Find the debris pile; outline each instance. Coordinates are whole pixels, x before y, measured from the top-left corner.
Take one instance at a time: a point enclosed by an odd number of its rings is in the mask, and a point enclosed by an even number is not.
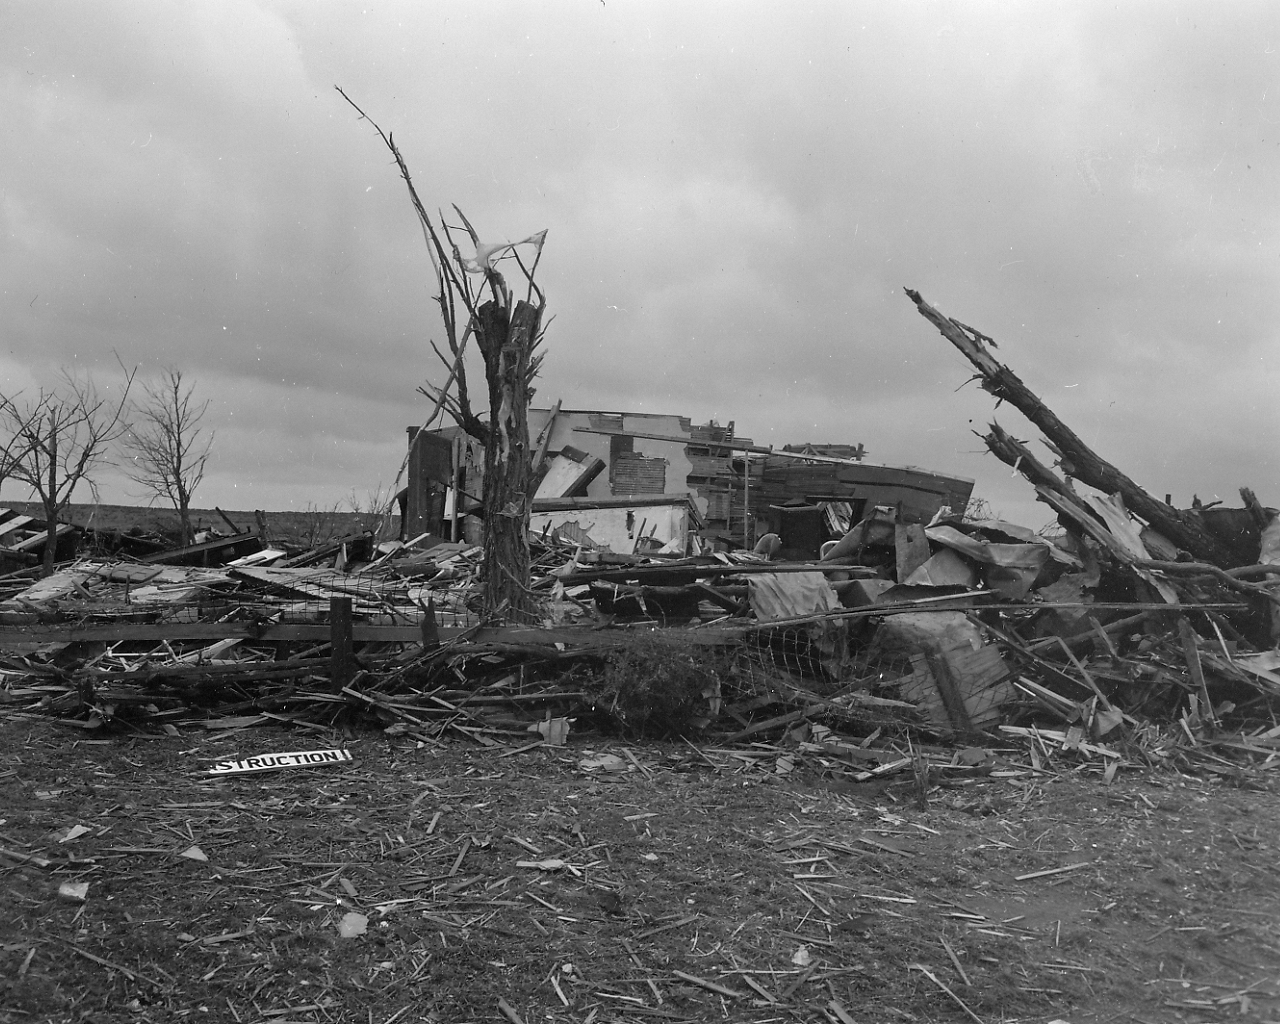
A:
[[[909,293],[920,309],[976,366],[984,386],[1038,424],[1059,461],[1051,469],[996,423],[984,439],[994,453],[1017,468],[1058,516],[1057,525],[1041,531],[944,507],[927,521],[903,506],[872,506],[855,523],[848,502],[821,512],[844,533],[797,560],[766,536],[751,550],[685,555],[646,544],[623,555],[594,548],[569,526],[542,523],[529,537],[536,622],[511,626],[481,615],[482,550],[430,536],[380,543],[370,531],[339,537],[302,551],[267,546],[252,532],[139,556],[71,560],[43,580],[29,567],[0,578],[0,698],[14,714],[51,713],[82,727],[234,729],[273,721],[320,729],[372,717],[387,731],[428,742],[452,730],[482,744],[560,744],[574,727],[604,726],[627,735],[683,735],[727,743],[811,745],[865,779],[910,764],[918,740],[1025,745],[1034,764],[1065,750],[1113,773],[1120,762],[1172,759],[1229,774],[1244,757],[1274,763],[1280,742],[1273,715],[1280,692],[1280,518],[1245,488],[1242,509],[1173,506],[1153,499],[1085,446],[986,348],[986,338]]]
[[[450,730],[483,744],[562,742],[572,721],[596,721],[632,734],[672,732],[736,743],[779,739],[795,745],[821,732],[842,763],[873,776],[887,764],[900,772],[902,757],[872,758],[870,743],[903,730],[970,742],[1026,740],[1035,760],[1054,746],[1107,760],[1131,755],[1124,743],[1142,738],[1149,757],[1190,747],[1227,765],[1243,751],[1272,757],[1270,730],[1243,735],[1240,724],[1260,719],[1280,687],[1280,658],[1255,643],[1267,630],[1270,593],[1229,573],[1176,562],[1182,573],[1111,559],[1096,545],[1040,536],[1012,524],[942,515],[927,525],[895,522],[894,509],[877,508],[821,560],[777,563],[747,552],[677,559],[584,552],[547,537],[533,540],[543,622],[519,627],[484,622],[475,599],[480,549],[464,543],[374,545],[367,534],[296,555],[268,547],[219,566],[184,565],[180,552],[146,561],[77,560],[44,579],[6,578],[0,608],[2,697],[12,711],[50,713],[84,727],[239,729],[275,721],[319,728],[369,715],[391,732],[429,741]]]

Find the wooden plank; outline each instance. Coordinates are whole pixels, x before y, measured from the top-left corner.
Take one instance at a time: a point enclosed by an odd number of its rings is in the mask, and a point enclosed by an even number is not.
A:
[[[975,729],[980,729],[1000,719],[1002,705],[1017,694],[1010,679],[1011,672],[994,645],[981,647],[977,650],[961,645],[946,651],[945,658],[959,682],[960,693],[969,719]]]
[[[547,454],[549,444],[557,418],[561,410],[562,400],[558,398],[550,411],[548,418],[537,438],[535,444],[535,453],[531,464],[532,470],[536,473],[541,466]]]
[[[590,482],[605,469],[603,460],[567,445],[550,461],[548,470],[540,483],[534,496],[534,500],[585,495]]]
[[[615,436],[620,435],[709,449],[715,451],[745,452],[775,456],[809,462],[816,462],[843,465],[860,465],[856,460],[817,455],[807,455],[768,447],[756,446],[748,439],[740,438],[717,441],[695,439],[691,436],[676,436],[627,430],[600,429],[589,427],[574,427],[575,432],[580,432]]]
[[[33,516],[17,515],[12,518],[0,523],[0,537],[5,535],[14,530],[25,527],[30,523],[34,522]],[[6,512],[9,510],[0,510],[0,513]]]
[[[915,670],[911,675],[900,678],[896,684],[903,699],[920,707],[925,713],[930,725],[942,731],[948,731],[952,726],[945,707],[933,679],[929,666],[922,655],[916,654],[911,656],[911,661]]]
[[[983,729],[1000,719],[1002,704],[1017,695],[1007,667],[995,646],[985,646],[975,651],[963,643],[926,656],[919,654],[911,655],[914,673],[897,681],[902,696],[924,710],[933,726],[944,731],[954,730],[960,732]]]
[[[263,548],[262,542],[256,533],[241,533],[231,537],[219,538],[203,543],[176,549],[167,550],[143,557],[138,561],[148,564],[173,564],[189,561],[193,563],[206,561],[209,555],[225,555],[229,559],[255,553]]]
[[[317,575],[315,570],[301,569],[277,569],[270,567],[239,566],[229,570],[230,576],[250,579],[304,596],[326,600],[333,596],[333,589],[327,587]]]
[[[304,596],[326,600],[336,595],[348,595],[362,600],[366,606],[375,605],[399,591],[403,595],[404,587],[393,582],[379,586],[367,578],[327,568],[296,568],[237,566],[227,570],[231,576],[249,578],[261,583],[293,591]]]
[[[46,530],[41,531],[23,540],[8,546],[11,551],[24,552],[43,545],[47,540],[47,534]],[[59,523],[56,527],[56,537],[59,538],[77,529],[73,526]]]
[[[1201,715],[1212,724],[1217,724],[1213,707],[1208,691],[1194,631],[1186,617],[1180,615],[1178,622],[1181,642],[1192,682],[1197,689],[1201,705]]]
[[[961,686],[969,682],[963,675],[954,671],[944,652],[940,648],[927,651],[925,657],[933,676],[934,682],[952,727],[961,735],[974,732],[974,727],[967,708]]]

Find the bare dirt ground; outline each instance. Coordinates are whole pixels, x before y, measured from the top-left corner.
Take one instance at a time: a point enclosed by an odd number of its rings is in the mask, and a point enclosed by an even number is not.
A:
[[[762,746],[697,750],[685,743],[623,747],[604,737],[574,735],[567,747],[473,746],[461,740],[426,746],[402,737],[270,729],[96,738],[46,719],[0,721],[0,1021],[374,1022],[857,1021],[1259,1021],[1280,1019],[1280,912],[1275,785],[1265,770],[1227,780],[1121,770],[1110,786],[1093,769],[1033,771],[1012,751],[984,775],[933,788],[922,811],[910,782],[873,789],[824,778],[820,762]],[[350,749],[351,763],[230,777],[202,773],[215,759],[332,746]],[[87,886],[83,901],[58,892],[63,884]]]

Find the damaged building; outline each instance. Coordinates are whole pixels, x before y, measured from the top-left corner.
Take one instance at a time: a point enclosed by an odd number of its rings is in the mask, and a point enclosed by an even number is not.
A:
[[[534,533],[555,533],[561,539],[616,553],[659,552],[674,554],[751,547],[765,534],[777,534],[785,558],[816,558],[823,543],[840,537],[875,506],[894,507],[902,521],[928,522],[942,507],[963,511],[973,490],[973,480],[918,468],[889,466],[866,461],[864,446],[800,444],[767,449],[736,433],[734,422],[695,424],[689,417],[665,414],[563,409],[558,403],[550,409],[530,409],[528,419],[535,471],[531,520]],[[454,539],[477,539],[483,488],[483,446],[456,427],[425,431],[409,427],[410,454],[405,514],[406,537],[429,533]]]

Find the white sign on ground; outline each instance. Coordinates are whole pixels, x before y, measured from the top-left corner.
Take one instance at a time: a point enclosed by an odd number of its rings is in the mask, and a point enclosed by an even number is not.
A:
[[[260,755],[239,760],[218,761],[208,770],[208,774],[235,774],[285,768],[306,767],[353,760],[350,751],[343,749],[288,752]]]

